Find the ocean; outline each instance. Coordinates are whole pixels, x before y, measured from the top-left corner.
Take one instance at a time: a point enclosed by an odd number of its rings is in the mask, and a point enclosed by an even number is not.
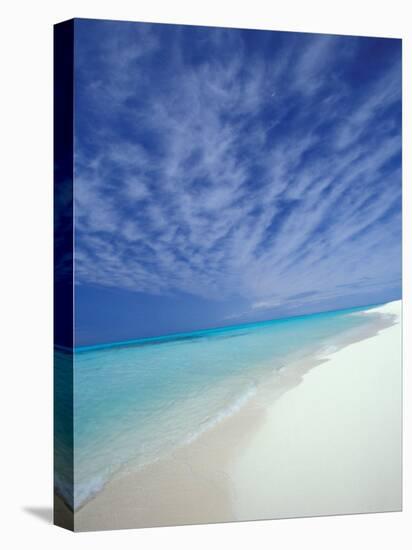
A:
[[[74,378],[71,377],[71,362],[64,351],[55,351],[55,383],[56,399],[55,412],[56,442],[55,461],[57,473],[55,480],[56,489],[71,507],[78,508],[102,489],[111,478],[120,472],[134,470],[165,457],[178,447],[192,442],[204,432],[244,406],[277,371],[308,355],[324,355],[336,348],[338,340],[375,321],[379,314],[362,314],[366,307],[289,318],[103,345],[77,348],[74,353]],[[74,433],[71,425],[70,406],[74,413]],[[70,400],[70,383],[73,383],[73,405]],[[73,488],[73,463],[74,467],[74,493]],[[74,458],[70,447],[74,446]]]

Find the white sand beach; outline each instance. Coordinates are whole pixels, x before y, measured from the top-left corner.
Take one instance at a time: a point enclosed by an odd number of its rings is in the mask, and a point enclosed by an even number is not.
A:
[[[238,520],[391,511],[400,510],[402,501],[401,480],[401,325],[397,323],[372,337],[350,345],[331,355],[328,361],[309,371],[300,384],[284,394],[268,408],[265,420],[235,463],[232,475],[235,489],[234,514]],[[382,307],[377,311],[400,315],[401,302],[393,302]]]
[[[115,478],[92,500],[75,513],[75,530],[107,529],[322,515],[390,511],[401,510],[401,301],[391,303],[373,310],[396,316],[397,321],[376,333],[365,333],[326,358],[309,358],[300,364],[289,366],[251,402],[192,443],[175,451],[172,457],[153,464],[138,472],[126,472]]]

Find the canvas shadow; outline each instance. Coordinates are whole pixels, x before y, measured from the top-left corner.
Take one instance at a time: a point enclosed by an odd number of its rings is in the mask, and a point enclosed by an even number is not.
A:
[[[53,511],[52,507],[42,506],[27,506],[23,507],[23,511],[39,519],[40,520],[49,524],[52,524],[53,520]]]

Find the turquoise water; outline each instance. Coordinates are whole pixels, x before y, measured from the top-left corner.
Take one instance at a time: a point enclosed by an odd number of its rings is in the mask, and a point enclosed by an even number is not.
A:
[[[360,308],[264,322],[93,347],[76,348],[74,359],[74,495],[70,495],[70,465],[67,452],[70,442],[70,434],[63,435],[66,429],[63,423],[56,423],[62,433],[58,439],[62,448],[57,455],[59,475],[56,481],[60,493],[76,508],[99,491],[112,476],[123,469],[136,469],[165,456],[177,447],[194,440],[203,432],[240,408],[255,394],[259,386],[279,369],[305,355],[330,349],[341,335],[373,322],[375,315],[359,315]],[[60,379],[67,384],[68,364],[63,359],[57,362],[55,379],[58,387]]]

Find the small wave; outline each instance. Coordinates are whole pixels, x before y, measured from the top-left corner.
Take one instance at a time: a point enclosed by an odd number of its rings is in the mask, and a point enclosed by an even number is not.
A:
[[[73,488],[73,484],[62,480],[58,475],[55,475],[54,483],[56,492],[71,509],[77,510],[88,501],[97,495],[109,481],[102,476],[96,476],[87,482],[85,483],[75,483]]]
[[[55,490],[69,507],[73,510],[74,506],[73,483],[65,481],[55,472],[54,477],[54,486]]]
[[[75,487],[74,498],[74,507],[76,510],[88,501],[95,497],[104,487],[108,481],[103,475],[97,475],[85,483],[76,483]]]
[[[329,356],[337,352],[340,348],[340,346],[330,344],[332,345],[324,346],[321,350],[321,351],[319,355],[328,357]]]
[[[202,434],[211,429],[225,419],[237,413],[250,399],[256,395],[257,391],[256,386],[253,386],[237,398],[233,403],[219,411],[216,415],[206,418],[200,425],[199,429],[188,436],[183,442],[184,445],[188,445],[200,437]]]

